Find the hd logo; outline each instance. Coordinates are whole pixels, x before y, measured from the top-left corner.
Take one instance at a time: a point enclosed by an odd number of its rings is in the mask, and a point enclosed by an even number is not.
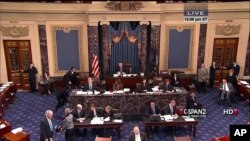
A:
[[[248,141],[250,137],[250,125],[230,125],[230,141]]]

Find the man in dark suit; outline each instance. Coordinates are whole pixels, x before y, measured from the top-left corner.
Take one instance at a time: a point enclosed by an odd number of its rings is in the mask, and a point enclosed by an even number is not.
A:
[[[53,133],[54,130],[53,125],[51,120],[53,116],[53,112],[51,110],[47,110],[45,113],[45,118],[44,120],[40,122],[40,141],[52,141]]]
[[[193,91],[192,93],[191,91],[190,96],[188,96],[187,101],[187,109],[201,109],[202,107],[202,105],[201,104],[197,102],[196,98],[195,94],[196,95]]]
[[[63,77],[64,85],[66,86],[70,86],[77,87],[79,83],[77,73],[76,75],[76,71],[75,67],[71,67],[71,68]]]
[[[129,141],[139,141],[137,140],[142,141],[147,141],[147,139],[145,135],[146,134],[141,133],[140,130],[138,126],[134,126],[133,128],[133,132],[129,137]]]
[[[160,114],[160,109],[156,106],[154,101],[151,101],[149,106],[148,106],[146,110],[146,114],[152,115],[159,114]]]
[[[239,74],[240,70],[240,66],[235,62],[237,61],[234,61],[232,67],[230,68],[234,70],[234,71],[233,75],[237,78]]]
[[[176,108],[176,102],[173,98],[168,105],[166,107],[163,112],[164,112],[163,115],[177,115]]]
[[[179,77],[178,79],[177,73],[174,73],[173,77],[171,79],[171,83],[172,85],[177,87],[180,86]]]
[[[220,100],[224,100],[228,101],[229,105],[230,106],[231,106],[230,95],[232,93],[233,89],[234,89],[232,84],[227,82],[227,81],[228,80],[224,79],[222,81],[221,87],[220,85],[221,93]]]
[[[173,92],[174,90],[173,86],[170,84],[170,80],[168,79],[166,79],[164,84],[159,88],[162,89],[164,93],[167,92]]]
[[[72,112],[72,114],[75,120],[79,120],[77,119],[82,118],[86,116],[86,112],[83,108],[81,104],[77,104],[76,109],[75,108]]]
[[[213,88],[214,83],[215,79],[216,67],[216,63],[217,62],[213,61],[211,67],[210,65],[209,79],[209,87],[212,88]]]
[[[138,92],[141,92],[152,91],[151,86],[150,88],[149,82],[148,84],[146,78],[144,78],[143,81],[143,83],[141,83],[138,89]]]
[[[34,66],[31,62],[28,69],[26,72],[28,72],[29,76],[30,91],[32,92],[36,92],[36,75],[38,72],[36,68],[35,66],[34,68]]]
[[[93,83],[93,81],[91,77],[88,78],[88,82],[84,87],[84,91],[90,91],[95,92],[93,91],[97,90],[97,86]]]
[[[104,109],[102,108],[96,108],[95,104],[93,103],[91,103],[90,106],[89,110],[87,114],[87,117],[90,118],[98,117],[102,117],[104,113]]]
[[[103,114],[104,118],[108,117],[112,118],[114,113],[114,111],[113,111],[111,106],[107,105],[106,107],[105,105],[104,113]]]

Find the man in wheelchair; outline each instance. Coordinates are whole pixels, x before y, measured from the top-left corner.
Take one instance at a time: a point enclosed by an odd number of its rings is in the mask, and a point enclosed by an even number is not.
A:
[[[221,101],[225,101],[228,102],[229,106],[231,106],[230,94],[231,95],[233,93],[234,89],[232,84],[227,82],[227,81],[228,80],[224,79],[223,78],[222,83],[220,87],[221,92],[220,94],[219,101],[219,105]]]

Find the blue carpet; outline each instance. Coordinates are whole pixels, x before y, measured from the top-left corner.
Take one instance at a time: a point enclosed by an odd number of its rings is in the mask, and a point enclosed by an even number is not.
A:
[[[207,109],[207,114],[206,118],[201,119],[197,127],[196,137],[192,140],[197,141],[208,141],[212,138],[215,137],[229,134],[229,124],[246,124],[249,117],[249,109],[248,104],[244,101],[237,103],[233,104],[232,108],[236,108],[239,110],[239,114],[236,116],[225,116],[222,110],[229,107],[225,105],[217,105],[218,89],[212,89],[206,94],[198,94],[197,96],[198,100],[203,104],[203,107]],[[18,92],[14,104],[10,105],[9,109],[7,110],[4,118],[8,121],[12,123],[13,128],[22,127],[26,132],[30,133],[31,141],[39,141],[39,125],[40,121],[44,118],[44,114],[45,110],[50,109],[54,110],[56,104],[56,100],[55,96],[43,96],[36,94]],[[165,130],[160,128],[160,131],[152,134],[149,140],[152,141],[173,141],[173,135]],[[142,122],[125,122],[122,128],[122,137],[121,141],[127,141],[130,133],[134,124],[139,124],[142,131],[144,131],[144,127]],[[54,125],[59,124],[62,120],[64,115],[63,110],[67,105],[65,106],[54,113],[53,121]],[[90,129],[87,136],[82,137],[76,136],[74,141],[93,141],[95,138]],[[177,132],[177,136],[183,136],[187,134],[187,130],[186,127],[178,127]],[[64,133],[57,133],[53,136],[55,141],[64,141]],[[115,141],[119,140],[117,136],[113,136],[113,140]]]

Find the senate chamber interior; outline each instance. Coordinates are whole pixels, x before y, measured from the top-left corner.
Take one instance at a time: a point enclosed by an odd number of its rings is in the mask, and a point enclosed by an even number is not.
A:
[[[157,0],[142,1],[86,0],[69,1],[59,0],[30,1],[0,0],[0,7],[0,141],[163,141],[244,141],[250,138],[250,107],[250,2],[246,0]]]

